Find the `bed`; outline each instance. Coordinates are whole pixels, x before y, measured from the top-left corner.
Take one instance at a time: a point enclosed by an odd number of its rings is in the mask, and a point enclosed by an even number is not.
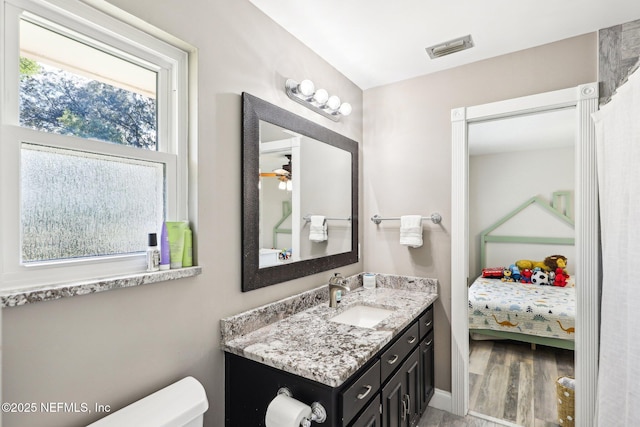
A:
[[[496,338],[510,339],[524,342],[574,350],[576,293],[573,276],[565,287],[535,285],[531,283],[510,282],[499,279],[479,276],[470,286],[468,307],[469,329],[473,339],[475,334]],[[574,245],[574,237],[545,236],[540,233],[526,236],[501,234],[498,232],[504,224],[517,218],[525,210],[534,204],[541,211],[568,227],[573,228],[574,223],[570,215],[570,195],[566,192],[555,192],[550,203],[537,196],[530,199],[480,233],[480,264],[483,269],[487,263],[495,263],[496,257],[490,258],[488,254],[490,245],[515,245],[521,252],[530,250],[531,245],[548,245],[544,247],[565,247]],[[502,266],[508,266],[518,259],[512,256],[518,251],[510,249],[496,256]]]

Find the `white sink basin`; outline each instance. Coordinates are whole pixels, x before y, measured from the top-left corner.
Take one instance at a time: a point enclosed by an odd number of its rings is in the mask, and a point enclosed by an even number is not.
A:
[[[350,308],[349,308],[340,314],[329,319],[330,321],[355,326],[367,328],[372,328],[376,325],[390,316],[394,312],[386,309],[362,305],[356,305]]]

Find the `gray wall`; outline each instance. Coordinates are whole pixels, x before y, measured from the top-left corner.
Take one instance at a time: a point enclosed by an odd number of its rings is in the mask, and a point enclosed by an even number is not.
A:
[[[118,408],[189,374],[205,384],[210,406],[205,418],[206,426],[223,426],[224,406],[223,353],[220,349],[219,322],[221,318],[327,283],[331,271],[246,293],[241,293],[241,135],[241,93],[245,91],[283,107],[357,141],[362,141],[362,91],[316,55],[246,1],[112,0],[114,4],[200,49],[197,88],[199,132],[197,179],[199,183],[198,206],[199,225],[194,233],[198,244],[198,262],[204,273],[197,278],[113,291],[3,310],[3,400],[11,402],[83,402],[107,404]],[[353,105],[355,111],[345,120],[335,123],[290,100],[282,90],[287,77],[298,79],[309,78]],[[99,418],[98,414],[57,413],[53,414],[17,415],[3,414],[3,427],[82,426]],[[339,269],[345,276],[361,272],[364,266],[360,263]]]
[[[301,215],[315,214],[333,218],[348,218],[350,214],[352,196],[350,184],[351,178],[351,154],[339,148],[320,143],[311,139],[307,139],[307,144],[302,143],[301,150],[301,183]],[[310,242],[309,237],[311,223],[301,222],[300,247],[300,256],[304,259],[347,252],[351,250],[351,221],[327,220],[328,238],[323,242]]]
[[[428,214],[437,210],[444,217],[440,226],[425,222],[424,247],[411,249],[399,245],[398,223],[384,221],[379,227],[366,220],[364,237],[365,271],[433,277],[440,279],[440,298],[435,305],[435,339],[436,387],[442,390],[451,390],[451,338],[450,317],[451,297],[450,280],[451,258],[450,254],[451,178],[451,133],[450,112],[452,108],[475,105],[575,86],[597,80],[597,41],[594,33],[475,63],[450,70],[368,90],[364,94],[364,194],[363,219],[378,213],[384,216],[396,216],[406,214]]]
[[[469,235],[470,239],[469,256],[469,277],[474,279],[481,274],[480,251],[480,235],[485,230],[533,196],[539,196],[550,203],[554,191],[560,190],[573,192],[575,185],[575,151],[573,147],[511,152],[507,151],[483,155],[471,156],[469,160]],[[530,206],[504,225],[495,230],[494,235],[542,236],[575,237],[573,229],[536,207]],[[551,254],[560,253],[567,257],[570,262],[569,268],[572,275],[575,270],[575,247],[558,247],[554,245],[528,244],[494,244],[486,245],[486,267],[508,266],[519,259],[541,260]]]

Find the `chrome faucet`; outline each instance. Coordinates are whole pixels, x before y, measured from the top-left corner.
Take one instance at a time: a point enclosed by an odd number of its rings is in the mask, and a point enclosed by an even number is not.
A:
[[[329,305],[332,309],[337,307],[337,299],[336,295],[338,291],[342,291],[347,292],[351,290],[347,285],[346,279],[339,273],[335,273],[333,277],[330,278],[328,286],[329,288]]]

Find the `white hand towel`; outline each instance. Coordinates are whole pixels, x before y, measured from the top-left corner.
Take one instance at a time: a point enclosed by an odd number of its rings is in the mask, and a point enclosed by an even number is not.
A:
[[[315,242],[322,242],[328,240],[328,233],[326,220],[325,216],[319,215],[311,215],[310,220],[310,225],[309,240]]]
[[[421,215],[406,215],[400,217],[400,244],[415,248],[422,246],[423,242],[422,237],[422,219]]]

